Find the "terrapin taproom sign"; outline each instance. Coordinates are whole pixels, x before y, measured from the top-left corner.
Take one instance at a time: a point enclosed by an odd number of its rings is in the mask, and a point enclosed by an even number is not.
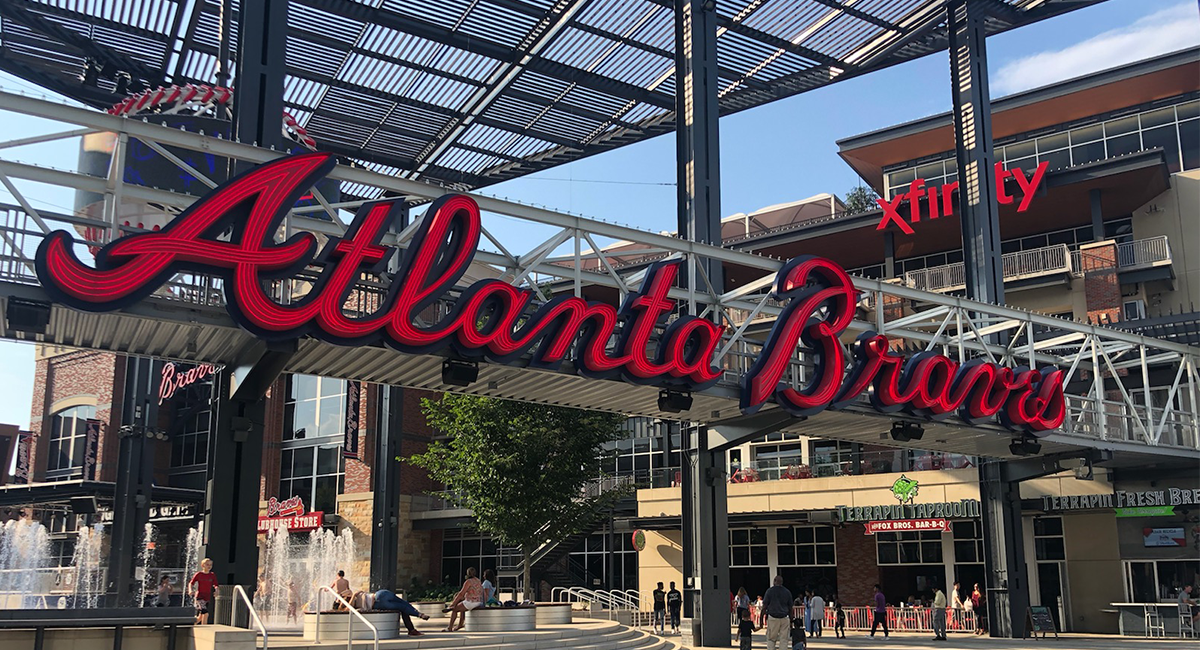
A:
[[[343,346],[382,343],[407,353],[430,353],[449,346],[462,356],[557,370],[568,360],[581,375],[697,391],[715,384],[723,374],[713,363],[724,327],[689,314],[667,321],[678,305],[667,295],[677,280],[678,260],[650,265],[640,288],[619,307],[568,295],[537,303],[534,292],[496,279],[479,280],[451,297],[477,251],[481,233],[479,207],[468,195],[445,195],[432,203],[404,252],[381,244],[387,226],[397,220],[403,201],[396,199],[364,204],[342,238],[332,237],[320,252],[314,235],[301,232],[281,243],[273,240],[289,210],[314,183],[330,172],[336,162],[330,154],[300,154],[269,162],[232,179],[192,205],[159,231],[135,234],[113,241],[97,253],[94,267],[80,261],[70,232],[57,231],[44,239],[35,258],[39,278],[50,296],[74,308],[95,312],[115,311],[150,296],[177,272],[186,271],[223,276],[228,312],[248,331],[269,341],[310,336]],[[839,338],[854,319],[859,293],[843,269],[827,259],[805,255],[787,262],[776,276],[773,297],[786,303],[753,367],[742,377],[741,409],[750,414],[772,400],[797,417],[849,406],[866,391],[875,408],[886,414],[902,410],[934,420],[955,416],[970,424],[996,418],[1011,429],[1039,433],[1057,428],[1064,419],[1063,372],[1054,369],[1008,368],[978,360],[960,364],[942,355],[924,352],[909,359],[892,352],[888,338],[871,332],[859,337],[848,357]],[[381,274],[392,255],[403,255],[395,279],[374,313],[349,317],[343,308],[361,273]],[[270,283],[312,265],[324,267],[308,295],[284,305],[271,298]],[[807,385],[788,385],[783,377],[799,346],[815,364],[815,371]],[[447,315],[432,325],[419,324],[417,315],[439,300],[450,304]]]

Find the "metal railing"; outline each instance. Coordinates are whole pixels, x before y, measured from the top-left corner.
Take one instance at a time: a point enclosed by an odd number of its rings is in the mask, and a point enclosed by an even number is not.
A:
[[[636,592],[617,590],[593,590],[582,587],[557,587],[552,590],[552,601],[557,602],[566,602],[597,603],[611,611],[640,611],[640,596]]]
[[[316,615],[314,643],[321,643],[321,618],[320,593],[329,592],[337,602],[347,609],[347,649],[352,650],[354,641],[353,632],[353,618],[357,617],[372,631],[373,637],[374,650],[378,650],[380,641],[378,629],[364,616],[347,601],[329,586],[321,586],[315,603]]]
[[[1168,238],[1164,235],[1145,239],[1119,243],[1117,245],[1117,256],[1119,268],[1129,270],[1149,267],[1172,262],[1172,257]]]
[[[251,620],[258,629],[262,636],[263,640],[262,648],[265,650],[269,647],[269,635],[266,627],[254,608],[251,600],[241,585],[234,585],[234,592],[246,606]],[[233,621],[236,622],[237,618],[238,599],[234,599],[232,610]]]
[[[1064,244],[1013,252],[1002,256],[1003,275],[1006,282],[1061,273],[1071,273],[1074,268],[1071,250]],[[904,285],[921,290],[940,292],[952,291],[965,289],[966,281],[964,264],[961,262],[911,271],[904,273]]]
[[[933,608],[927,607],[898,607],[888,606],[885,614],[889,632],[932,632]],[[842,607],[845,618],[845,629],[855,631],[865,631],[870,630],[874,621],[874,607]],[[976,620],[972,612],[948,607],[946,611],[946,632],[974,632],[976,628]],[[822,619],[822,624],[826,633],[836,627],[837,619],[835,608],[826,605]],[[794,606],[793,616],[803,618],[804,606]],[[752,617],[759,614],[752,609]]]

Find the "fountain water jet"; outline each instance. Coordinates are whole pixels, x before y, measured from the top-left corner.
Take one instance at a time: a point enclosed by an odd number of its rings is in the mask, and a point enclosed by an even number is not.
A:
[[[40,523],[25,519],[5,521],[0,527],[0,607],[7,608],[37,607],[35,603],[26,598],[24,594],[43,594],[49,589],[43,584],[50,578],[49,571],[50,542],[47,528]]]
[[[73,590],[74,608],[96,608],[100,596],[104,594],[105,569],[102,565],[103,524],[97,523],[90,527],[79,528],[72,564],[75,571]]]

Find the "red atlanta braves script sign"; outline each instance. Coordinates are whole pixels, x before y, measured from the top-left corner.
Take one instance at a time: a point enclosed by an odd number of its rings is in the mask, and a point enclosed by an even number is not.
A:
[[[377,311],[363,316],[347,316],[343,307],[361,273],[382,273],[397,249],[380,244],[401,205],[398,199],[362,205],[344,237],[334,238],[319,252],[315,236],[302,232],[279,244],[273,238],[291,206],[336,163],[330,154],[300,154],[265,164],[230,180],[187,209],[160,231],[131,235],[108,244],[97,254],[95,268],[77,259],[70,232],[57,231],[44,239],[35,258],[39,277],[48,295],[74,308],[97,312],[114,311],[151,295],[174,274],[184,270],[223,276],[228,313],[249,331],[266,340],[310,336],[341,345],[384,344],[408,353],[429,353],[448,346],[465,356],[559,370],[569,360],[581,375],[598,378],[619,377],[638,383],[701,391],[723,376],[713,361],[724,327],[687,314],[666,323],[679,306],[667,295],[676,282],[678,260],[650,265],[640,289],[620,307],[566,295],[539,304],[533,292],[492,278],[456,288],[477,250],[481,233],[479,208],[469,196],[443,195],[428,208]],[[741,407],[751,413],[771,399],[798,417],[848,406],[866,390],[880,412],[906,411],[936,420],[955,414],[970,424],[995,417],[1011,429],[1038,432],[1058,428],[1065,414],[1061,370],[1009,369],[980,360],[961,364],[929,352],[908,359],[891,352],[887,337],[871,333],[860,336],[849,359],[839,339],[853,319],[859,293],[841,266],[820,257],[802,256],[789,261],[778,274],[773,297],[787,302],[752,369],[742,377]],[[287,304],[276,303],[268,291],[270,283],[311,265],[324,268],[307,296]],[[816,372],[807,386],[788,386],[782,377],[798,346],[815,362]],[[416,316],[437,300],[454,300],[448,314],[432,325],[419,325]],[[219,237],[232,227],[232,237]]]

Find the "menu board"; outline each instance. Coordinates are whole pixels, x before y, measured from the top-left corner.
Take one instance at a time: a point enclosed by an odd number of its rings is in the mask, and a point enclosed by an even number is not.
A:
[[[1030,606],[1028,609],[1027,619],[1028,631],[1030,634],[1035,635],[1040,632],[1044,637],[1047,632],[1053,633],[1057,638],[1057,629],[1049,606]]]

